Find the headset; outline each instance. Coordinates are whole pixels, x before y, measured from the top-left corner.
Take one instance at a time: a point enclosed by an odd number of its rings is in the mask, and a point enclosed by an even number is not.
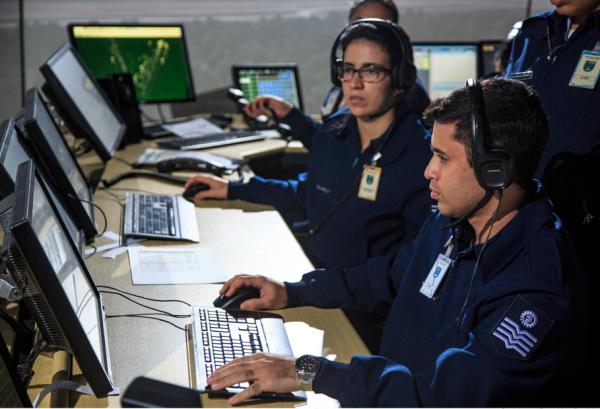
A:
[[[394,87],[402,91],[407,91],[414,85],[417,75],[417,71],[414,63],[410,61],[409,57],[412,52],[412,48],[409,37],[401,27],[389,21],[376,18],[367,18],[357,20],[348,25],[336,38],[331,49],[330,60],[330,72],[331,82],[336,86],[341,87],[341,81],[338,70],[344,60],[338,56],[341,40],[344,34],[352,28],[363,23],[368,23],[382,30],[388,30],[396,40],[397,44],[389,49],[399,49],[401,53],[398,63],[392,68],[392,82]]]
[[[495,149],[488,150],[485,143],[486,138],[489,134],[489,127],[485,119],[484,103],[483,94],[480,82],[474,79],[468,79],[467,85],[470,102],[471,136],[472,136],[471,145],[473,168],[479,184],[487,191],[502,190],[509,186],[513,177],[515,170],[514,159],[512,155],[505,150]]]

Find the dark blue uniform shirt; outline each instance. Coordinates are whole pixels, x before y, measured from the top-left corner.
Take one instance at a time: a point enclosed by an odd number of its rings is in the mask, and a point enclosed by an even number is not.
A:
[[[593,50],[600,37],[600,11],[594,11],[566,41],[565,37],[568,26],[568,19],[552,10],[532,17],[524,21],[522,29],[514,41],[511,58],[506,71],[507,76],[532,70],[533,76],[523,81],[530,85],[538,92],[549,120],[550,136],[537,172],[535,176],[541,177],[549,159],[560,152],[566,151],[580,154],[600,150],[600,85],[596,84],[595,89],[587,89],[568,85],[584,50]]]
[[[520,211],[487,245],[474,275],[474,265],[482,247],[470,245],[473,235],[470,226],[445,229],[450,220],[439,214],[433,215],[423,226],[414,244],[402,247],[396,255],[369,260],[365,265],[356,268],[319,270],[304,275],[300,283],[286,283],[290,306],[311,305],[321,307],[357,306],[383,303],[392,306],[385,327],[379,356],[354,356],[349,364],[321,360],[321,367],[313,384],[315,392],[324,393],[339,400],[343,406],[539,406],[574,405],[579,395],[572,387],[579,376],[587,337],[587,291],[585,281],[570,241],[546,198],[535,195]],[[439,254],[446,252],[450,243],[452,264],[433,299],[428,298],[419,291]]]
[[[304,247],[315,264],[328,267],[357,265],[363,263],[367,258],[395,252],[399,244],[413,240],[422,223],[430,212],[431,202],[423,173],[431,155],[429,133],[414,113],[399,110],[389,136],[384,135],[374,140],[362,153],[356,121],[349,113],[339,112],[318,129],[312,148],[308,172],[299,176],[296,180],[280,181],[254,177],[247,183],[230,183],[229,198],[273,205],[285,216],[295,209],[304,211],[307,221],[301,224],[305,232],[316,227],[317,231],[303,240]],[[382,154],[376,165],[382,168],[376,201],[367,200],[357,197],[364,164],[371,164],[372,158],[378,151]]]

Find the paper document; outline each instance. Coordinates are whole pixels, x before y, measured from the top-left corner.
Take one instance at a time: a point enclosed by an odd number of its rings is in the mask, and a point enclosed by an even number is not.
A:
[[[188,284],[217,283],[224,282],[227,278],[214,252],[209,248],[197,246],[155,247],[136,246],[128,248],[129,258],[133,284]]]
[[[284,324],[290,343],[293,355],[297,357],[308,354],[308,355],[321,356],[323,355],[323,345],[324,331],[310,326],[304,322],[294,322],[285,322]]]
[[[170,124],[163,124],[162,127],[174,134],[183,138],[187,138],[200,136],[208,134],[218,133],[222,133],[223,129],[217,126],[211,122],[203,118],[198,118],[187,121]]]

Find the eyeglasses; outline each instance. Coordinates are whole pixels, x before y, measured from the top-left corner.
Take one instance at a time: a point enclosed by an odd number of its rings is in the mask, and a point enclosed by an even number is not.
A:
[[[350,81],[355,73],[356,73],[363,82],[368,83],[376,83],[382,81],[385,77],[385,76],[390,74],[391,70],[381,66],[372,64],[356,69],[348,65],[344,65],[338,66],[338,76],[341,81]]]

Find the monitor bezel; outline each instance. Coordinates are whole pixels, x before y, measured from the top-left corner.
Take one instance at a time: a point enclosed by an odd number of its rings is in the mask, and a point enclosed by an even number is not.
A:
[[[70,130],[76,137],[88,140],[101,159],[105,162],[109,161],[114,155],[121,144],[124,137],[126,128],[123,120],[107,97],[102,89],[95,79],[94,79],[77,52],[70,44],[66,43],[59,49],[40,67],[40,71],[45,79],[50,92],[47,96],[57,105],[66,123]],[[71,52],[106,104],[108,108],[116,118],[120,124],[117,137],[114,142],[113,146],[106,146],[100,137],[86,119],[82,112],[63,86],[61,82],[55,75],[51,67],[68,52]]]
[[[239,72],[245,69],[263,69],[267,70],[270,69],[277,70],[292,69],[296,78],[297,87],[299,104],[298,109],[302,112],[304,112],[304,106],[301,83],[298,64],[294,63],[269,63],[265,64],[238,64],[232,65],[231,70],[232,77],[235,88],[241,89],[239,79],[240,79]]]
[[[484,56],[483,47],[485,45],[491,44],[496,45],[501,45],[503,42],[503,40],[499,40],[495,39],[497,40],[482,40],[477,43],[478,61],[478,77],[482,78],[481,77],[487,74],[484,69],[484,59],[483,54]]]
[[[14,119],[11,117],[3,121],[0,127],[0,163],[4,163],[8,150],[8,140],[16,135],[16,129]],[[5,197],[14,191],[14,184],[10,175],[6,172],[4,167],[0,165],[0,199]]]
[[[52,179],[55,186],[67,196],[67,201],[73,212],[80,226],[84,229],[86,238],[90,239],[96,236],[98,232],[96,225],[95,211],[94,206],[90,204],[91,208],[91,218],[80,199],[75,199],[78,195],[72,185],[49,144],[37,120],[39,109],[45,109],[49,116],[56,131],[61,137],[67,150],[70,154],[78,172],[82,178],[86,182],[88,197],[84,199],[93,203],[93,193],[88,181],[79,165],[76,158],[69,147],[36,88],[32,88],[27,91],[25,99],[24,115],[22,121],[25,132],[37,161],[46,168],[48,174]]]
[[[4,367],[5,366],[15,391],[21,403],[22,407],[32,407],[31,401],[26,391],[26,387],[20,379],[16,372],[14,360],[10,353],[6,344],[4,338],[0,332],[0,358],[3,362]]]
[[[146,104],[175,103],[182,102],[191,102],[196,100],[195,86],[194,84],[186,38],[185,33],[185,29],[183,24],[153,23],[134,23],[130,22],[120,23],[101,23],[95,22],[81,23],[77,22],[75,23],[68,23],[67,28],[69,41],[73,48],[77,50],[78,49],[74,32],[74,27],[158,27],[176,27],[182,29],[182,41],[185,58],[186,74],[190,85],[190,89],[188,89],[188,98],[184,99],[166,99],[145,101],[140,99],[137,95],[139,103]]]
[[[70,246],[80,268],[90,285],[97,307],[102,356],[101,362],[80,325],[72,325],[79,320],[74,313],[70,303],[64,293],[63,287],[57,279],[56,274],[32,226],[32,203],[35,179],[41,180],[41,176],[36,170],[32,160],[19,164],[15,189],[15,199],[12,217],[9,246],[16,246],[27,266],[41,293],[47,306],[51,309],[52,314],[69,344],[71,351],[87,381],[97,397],[105,397],[115,389],[112,380],[106,325],[102,299],[85,263],[68,234],[51,200],[47,201],[51,208],[58,223]],[[47,190],[43,183],[39,183],[44,195],[49,198]],[[32,254],[27,255],[27,250],[23,251],[22,243],[28,247]],[[38,320],[33,311],[34,318]]]

